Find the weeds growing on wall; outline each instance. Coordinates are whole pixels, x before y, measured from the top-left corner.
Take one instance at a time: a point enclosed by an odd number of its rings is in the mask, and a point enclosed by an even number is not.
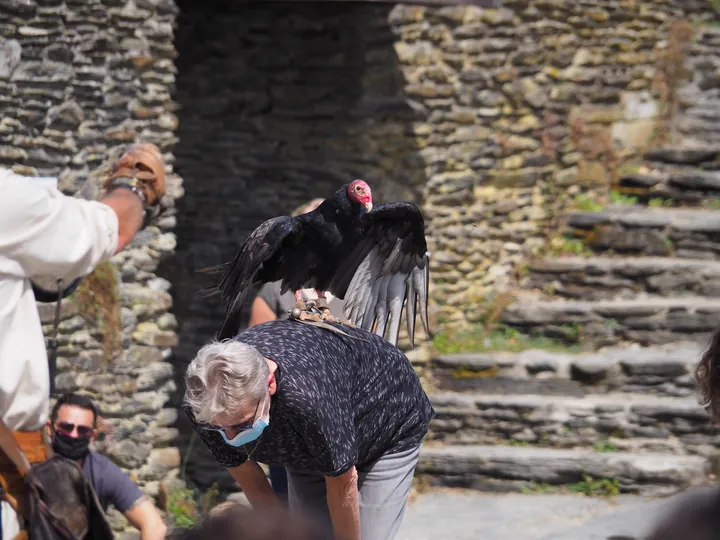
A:
[[[169,493],[167,499],[167,511],[173,526],[176,528],[183,529],[191,528],[199,523],[201,518],[197,503],[194,496],[194,492],[189,489],[176,489]]]
[[[618,184],[622,159],[615,146],[610,130],[605,126],[598,126],[588,125],[580,115],[571,115],[568,122],[570,140],[575,148],[581,155],[579,166],[583,166],[591,162],[599,164],[604,168],[607,180],[606,185],[601,185],[601,189],[595,202],[604,205],[609,202],[612,188]]]
[[[73,297],[79,308],[79,312],[92,327],[100,330],[103,336],[102,347],[104,360],[107,364],[113,361],[122,348],[122,330],[120,310],[120,296],[118,280],[113,265],[109,261],[99,264],[92,273],[83,279],[75,292]]]
[[[692,44],[694,33],[693,26],[686,20],[678,19],[673,21],[670,25],[665,49],[659,52],[656,65],[657,71],[653,84],[653,90],[657,91],[660,108],[660,121],[653,135],[652,144],[674,143],[677,138],[675,118],[676,119],[679,102],[679,88],[688,78],[690,73],[685,66]]]

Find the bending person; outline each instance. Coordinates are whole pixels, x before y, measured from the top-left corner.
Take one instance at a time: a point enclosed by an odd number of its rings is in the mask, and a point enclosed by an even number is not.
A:
[[[287,318],[289,311],[297,304],[293,292],[289,290],[281,295],[281,281],[266,283],[260,289],[252,304],[249,323],[249,327],[275,320]],[[274,491],[284,502],[287,498],[287,475],[283,466],[269,466],[271,483]],[[340,319],[344,318],[343,311],[343,300],[332,296],[329,292],[325,294],[328,300],[328,307],[332,315]],[[323,201],[320,197],[310,201],[295,209],[290,215],[295,216],[315,210]],[[302,292],[307,296],[306,290]]]
[[[406,355],[378,335],[342,325],[332,324],[346,335],[294,320],[279,320],[248,328],[234,339],[205,345],[186,370],[185,409],[195,429],[220,464],[228,468],[254,507],[280,504],[258,463],[284,466],[288,474],[290,507],[323,521],[339,540],[392,540],[400,526],[422,442],[434,411]]]

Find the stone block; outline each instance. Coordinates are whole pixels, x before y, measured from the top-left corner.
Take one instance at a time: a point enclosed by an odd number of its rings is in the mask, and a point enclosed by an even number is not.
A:
[[[597,355],[599,356],[592,356],[582,357],[572,362],[571,367],[571,377],[585,384],[595,384],[605,380],[614,375],[616,364],[610,359]]]
[[[703,483],[710,468],[708,460],[699,456],[681,456],[669,454],[598,453],[591,451],[560,450],[543,448],[476,446],[453,446],[441,448],[423,447],[417,468],[419,474],[446,480],[454,479],[460,482],[457,486],[471,487],[473,475],[508,480],[522,480],[553,484],[569,484],[582,480],[585,474],[595,478],[605,478],[618,480],[622,491],[627,490],[627,486],[633,486],[630,491],[650,491],[652,487],[665,487],[678,490]]]

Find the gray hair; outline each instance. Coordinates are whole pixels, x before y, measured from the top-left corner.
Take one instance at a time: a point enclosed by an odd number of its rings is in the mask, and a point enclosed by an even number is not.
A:
[[[188,367],[185,378],[186,388],[184,401],[191,409],[197,420],[203,422],[210,422],[213,417],[229,410],[237,410],[247,403],[261,399],[266,391],[269,368],[262,354],[252,346],[235,340],[211,341],[202,347]]]

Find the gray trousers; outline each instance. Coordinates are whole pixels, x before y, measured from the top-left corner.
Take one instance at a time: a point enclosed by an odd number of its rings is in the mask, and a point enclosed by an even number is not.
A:
[[[358,469],[358,480],[361,540],[392,540],[398,532],[404,513],[420,451],[420,445],[407,451],[383,456],[373,463]],[[332,525],[326,499],[326,489],[325,480],[321,473],[288,469],[288,496],[291,511],[301,512],[332,530]]]

